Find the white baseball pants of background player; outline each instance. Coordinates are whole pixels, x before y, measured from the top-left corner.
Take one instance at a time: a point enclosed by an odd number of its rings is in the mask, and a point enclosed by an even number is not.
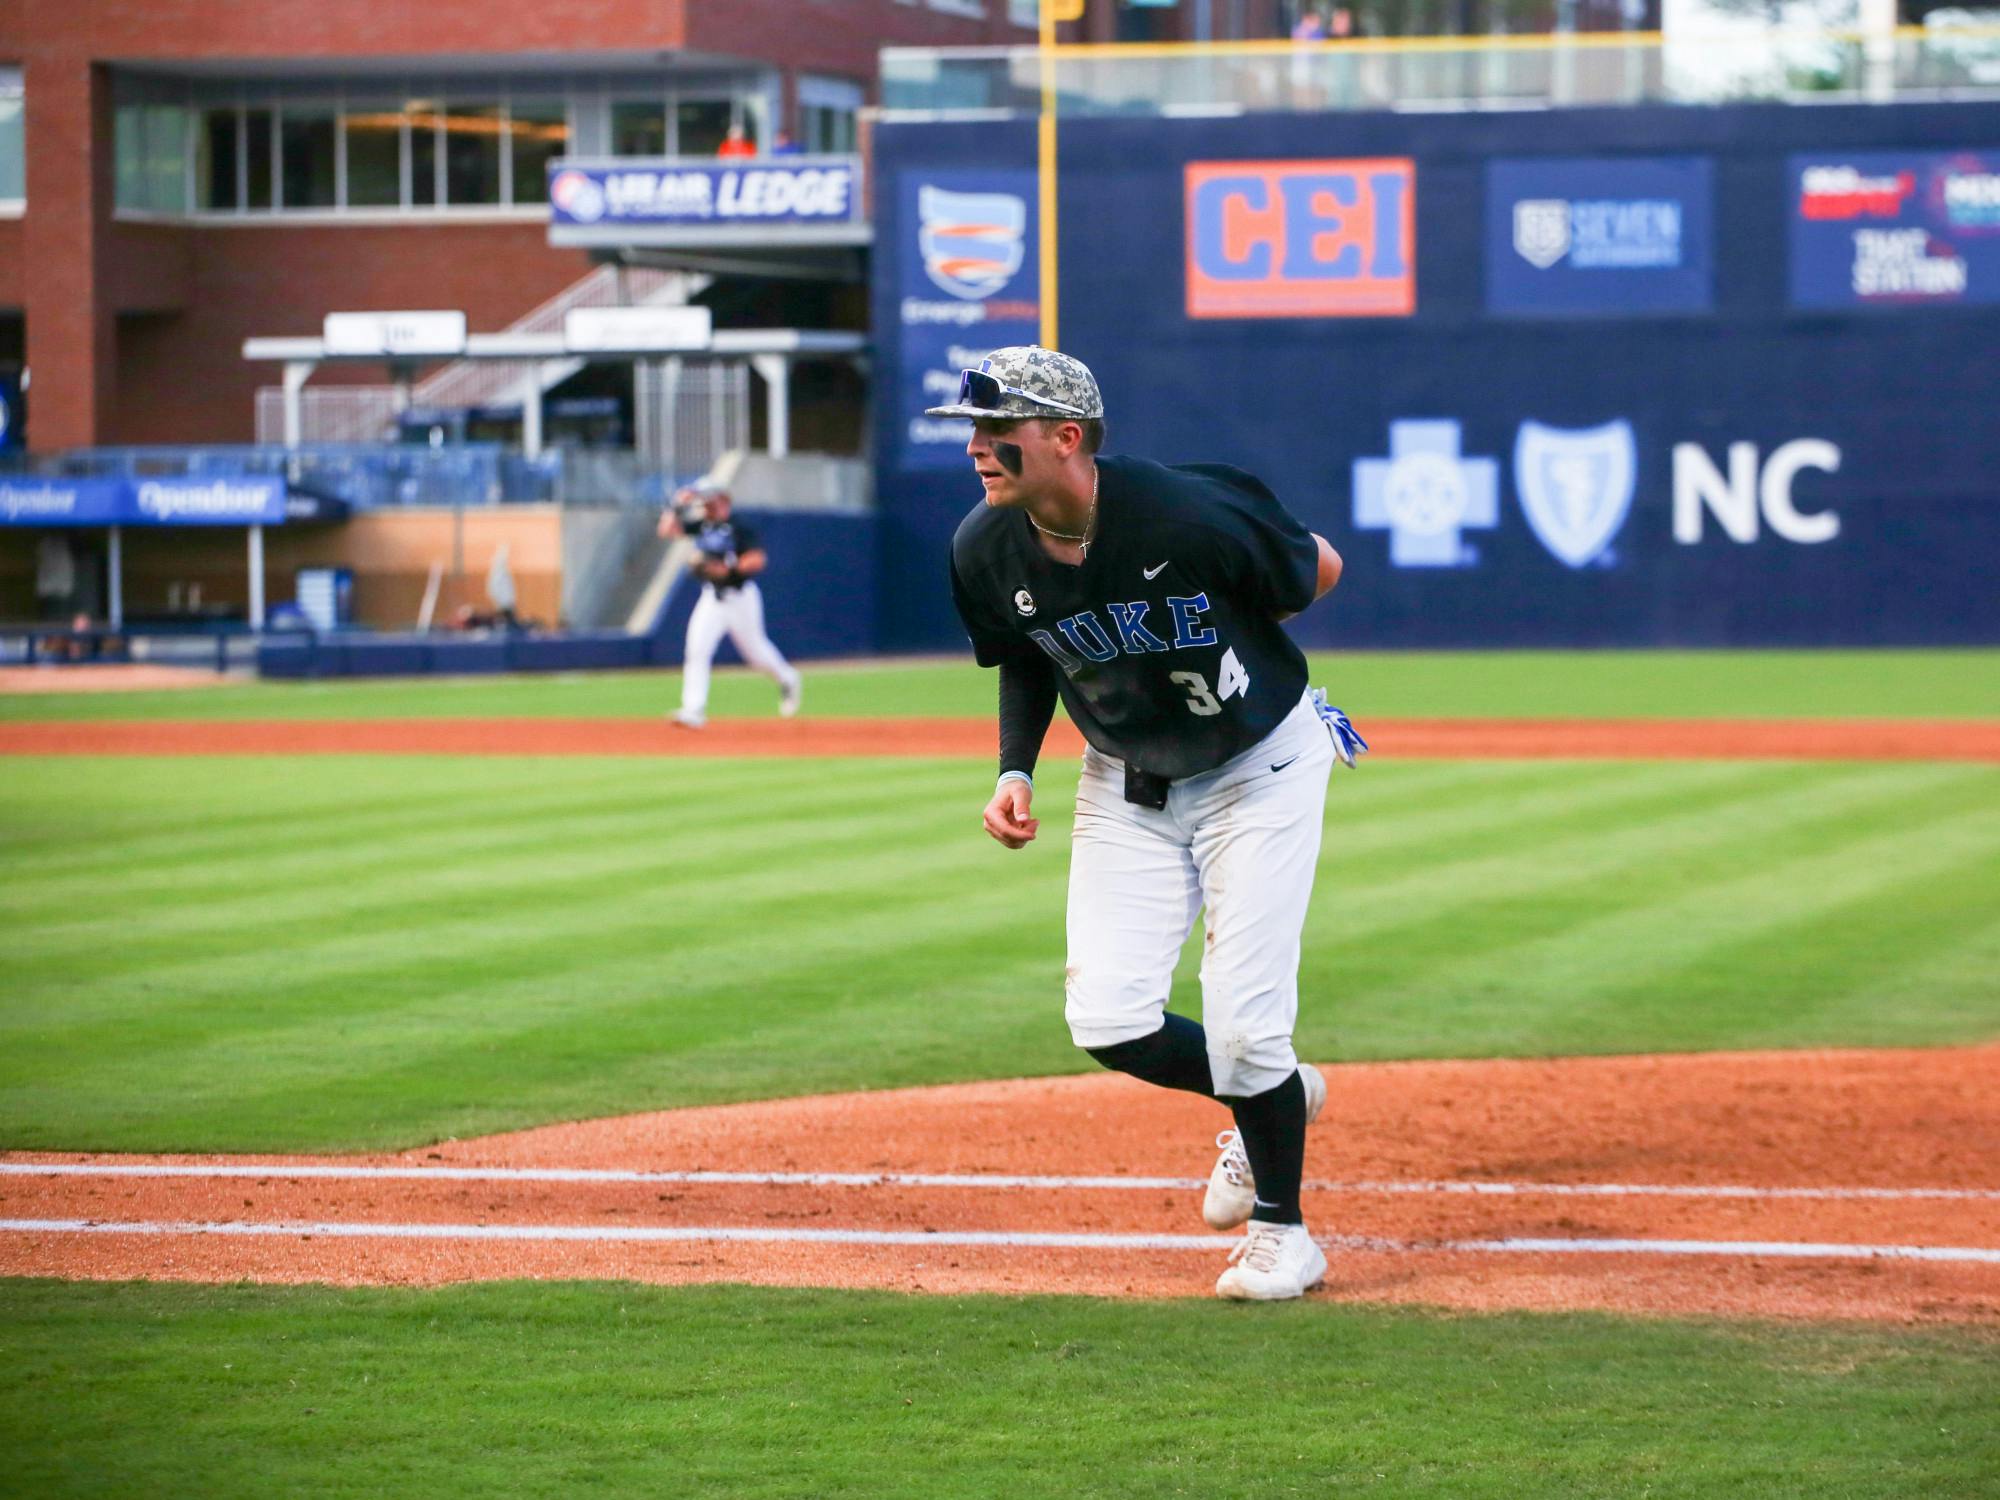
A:
[[[698,720],[705,717],[713,658],[726,633],[746,663],[774,679],[787,694],[797,691],[801,678],[766,634],[761,590],[753,580],[727,591],[718,591],[712,583],[705,583],[691,614],[685,638],[681,716]]]
[[[1160,1029],[1177,961],[1197,915],[1205,910],[1205,935],[1200,975],[1211,1076],[1218,1097],[1255,1097],[1283,1083],[1299,1066],[1292,1039],[1297,1016],[1301,937],[1319,855],[1327,784],[1335,754],[1328,730],[1308,697],[1263,740],[1210,773],[1173,782],[1164,811],[1125,801],[1123,762],[1087,748],[1077,794],[1067,913],[1066,1015],[1076,1046],[1095,1049],[1146,1037]]]

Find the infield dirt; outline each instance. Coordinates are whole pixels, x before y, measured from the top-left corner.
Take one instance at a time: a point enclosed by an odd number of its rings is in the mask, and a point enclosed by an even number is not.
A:
[[[1104,1074],[698,1108],[553,1127],[377,1157],[255,1158],[7,1155],[0,1178],[0,1275],[412,1285],[499,1278],[594,1278],[1154,1297],[1207,1296],[1228,1242],[1200,1243],[1199,1188],[1228,1117],[1212,1102]],[[1934,1051],[1838,1051],[1329,1066],[1330,1101],[1308,1144],[1306,1216],[1330,1247],[1326,1298],[1481,1309],[1564,1309],[2000,1324],[2000,1046]],[[624,1180],[464,1179],[464,1169],[623,1173]],[[182,1168],[191,1176],[50,1175],[49,1166]],[[419,1175],[299,1177],[300,1166],[396,1170]],[[1019,1242],[1036,1234],[1106,1237],[1100,1246]],[[421,1239],[336,1226],[424,1226]],[[1097,1175],[1168,1180],[1145,1186],[1077,1181]],[[1173,1237],[1170,1248],[1134,1246],[1127,1237]],[[1525,1239],[1568,1248],[1497,1249]],[[1927,1260],[1868,1248],[1947,1253]],[[589,1238],[533,1238],[551,1227]]]

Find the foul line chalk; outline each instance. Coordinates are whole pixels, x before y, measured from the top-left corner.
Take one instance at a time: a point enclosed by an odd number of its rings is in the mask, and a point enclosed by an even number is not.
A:
[[[215,1163],[209,1164],[0,1162],[0,1175],[302,1180],[415,1180],[603,1184],[729,1185],[1000,1190],[1085,1190],[1197,1191],[1207,1187],[1207,1178],[974,1174],[618,1170],[612,1169],[430,1167]],[[2000,1189],[1664,1184],[1556,1184],[1470,1180],[1352,1181],[1309,1180],[1302,1185],[1309,1191],[1356,1195],[1443,1194],[1486,1196],[1674,1197],[1767,1200],[2000,1201]]]
[[[697,1242],[1186,1251],[1210,1251],[1237,1243],[1238,1236],[1078,1234],[1014,1232],[771,1229],[715,1226],[612,1227],[467,1224],[166,1222],[0,1219],[0,1234],[74,1233],[103,1235],[641,1243]],[[2000,1265],[2000,1249],[1950,1246],[1676,1240],[1520,1238],[1417,1242],[1333,1236],[1320,1241],[1330,1249],[1367,1252],[1420,1253],[1604,1254],[1963,1262]]]

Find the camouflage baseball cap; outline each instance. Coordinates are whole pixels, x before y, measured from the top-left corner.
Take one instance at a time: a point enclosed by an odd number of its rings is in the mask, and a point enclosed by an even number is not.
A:
[[[1101,395],[1092,373],[1079,359],[1039,346],[1015,346],[996,350],[975,369],[963,370],[956,403],[927,409],[929,417],[1099,419],[1104,415]]]

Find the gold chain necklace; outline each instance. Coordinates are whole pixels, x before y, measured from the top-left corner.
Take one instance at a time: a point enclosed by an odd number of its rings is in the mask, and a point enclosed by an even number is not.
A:
[[[1078,545],[1080,552],[1086,554],[1092,539],[1091,535],[1094,524],[1098,500],[1099,470],[1093,462],[1093,488],[1085,526],[1082,535],[1067,534],[1045,527],[1028,511],[1028,517],[1032,525],[1044,534],[1053,538]]]

